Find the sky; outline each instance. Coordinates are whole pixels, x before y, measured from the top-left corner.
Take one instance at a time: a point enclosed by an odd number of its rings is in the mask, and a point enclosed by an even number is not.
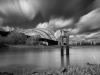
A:
[[[94,6],[90,7],[88,6],[92,6],[91,5],[94,0],[0,0],[0,19],[1,17],[4,21],[4,23],[2,24],[7,25],[5,24],[16,26],[22,24],[21,27],[25,27],[27,28],[29,26],[35,27],[35,24],[42,22],[43,22],[50,20],[53,16],[53,18],[57,18],[64,17],[66,20],[66,18],[75,17],[76,20],[81,16],[90,11],[93,7]],[[29,25],[27,27],[27,24],[31,24]]]
[[[78,34],[88,32],[92,33],[99,29],[100,28],[99,24],[99,20],[98,20],[100,17],[98,17],[99,14],[100,0],[0,0],[0,25],[3,26],[18,27],[28,29],[28,28],[45,27],[48,29],[51,29],[55,31],[58,29],[67,28],[65,29],[71,28],[73,29],[72,33]],[[96,12],[91,12],[94,11]],[[92,19],[93,17],[93,21]],[[96,10],[97,9],[99,10]]]

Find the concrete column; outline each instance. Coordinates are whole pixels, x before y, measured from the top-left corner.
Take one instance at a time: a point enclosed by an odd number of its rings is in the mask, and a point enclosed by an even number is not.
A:
[[[61,32],[61,56],[65,55],[64,54],[64,42],[63,38],[64,38],[62,34],[63,32],[62,30]]]
[[[69,55],[69,35],[67,33],[66,40],[66,54]]]

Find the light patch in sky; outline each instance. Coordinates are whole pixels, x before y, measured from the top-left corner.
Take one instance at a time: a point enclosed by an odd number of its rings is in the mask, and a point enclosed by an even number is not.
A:
[[[89,32],[90,33],[100,30],[100,8],[98,8],[85,15],[80,18],[79,22],[75,24],[76,26],[76,27],[73,31],[73,33],[79,34],[80,33],[88,33]]]

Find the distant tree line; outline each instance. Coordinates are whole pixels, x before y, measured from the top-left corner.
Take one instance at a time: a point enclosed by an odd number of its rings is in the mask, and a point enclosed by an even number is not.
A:
[[[8,45],[35,45],[33,46],[38,45],[46,45],[44,46],[49,45],[57,45],[57,43],[59,42],[48,39],[42,38],[41,37],[40,35],[27,36],[23,33],[19,33],[15,31],[11,32],[8,34],[7,32],[4,36],[3,32],[1,35],[0,33],[0,46],[5,45],[5,44]],[[70,41],[70,43],[69,41],[70,45],[90,45],[92,44],[90,42],[86,41],[79,42],[76,40],[73,42]],[[99,40],[97,43],[96,41],[95,45],[100,45]],[[92,43],[93,45],[94,43],[92,41]],[[6,35],[6,36],[5,37],[5,35]]]
[[[4,44],[11,45],[39,45],[40,42],[39,41],[40,36],[39,35],[31,36],[26,36],[24,33],[12,32],[6,36],[4,36],[0,35],[0,45]]]

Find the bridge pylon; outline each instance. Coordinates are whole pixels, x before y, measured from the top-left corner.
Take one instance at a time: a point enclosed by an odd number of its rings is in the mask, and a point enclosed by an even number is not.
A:
[[[61,30],[61,56],[65,55],[64,54],[64,46],[66,49],[66,55],[69,55],[69,31],[67,31]],[[64,43],[65,43],[65,44],[64,45]]]

